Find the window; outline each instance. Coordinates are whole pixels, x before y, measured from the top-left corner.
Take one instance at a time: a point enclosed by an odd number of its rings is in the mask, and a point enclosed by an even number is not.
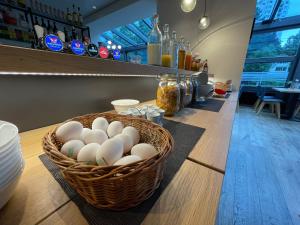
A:
[[[291,56],[295,56],[299,47],[300,41],[300,28],[296,29],[286,30],[283,31],[267,33],[253,35],[249,45],[247,54],[247,58],[259,58],[268,57]]]
[[[295,16],[300,15],[300,4],[299,0],[282,0],[282,1],[276,14],[275,19],[285,18]]]
[[[127,28],[128,27],[122,26],[115,29],[117,30],[117,31],[121,33],[121,34],[126,36],[126,38],[130,39],[130,42],[133,43],[135,44],[133,45],[138,45],[145,44],[145,42],[134,33]]]
[[[279,62],[277,63],[261,63],[249,64],[245,64],[244,71],[242,75],[242,80],[241,84],[245,86],[281,86],[281,87],[285,85],[289,72],[291,66],[291,62]]]
[[[256,23],[262,22],[263,21],[269,19],[269,17],[270,17],[276,2],[276,0],[257,0],[256,11]]]

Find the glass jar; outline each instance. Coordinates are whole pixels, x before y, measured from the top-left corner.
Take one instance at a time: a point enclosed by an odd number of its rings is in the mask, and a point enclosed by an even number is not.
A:
[[[179,111],[180,97],[180,87],[177,78],[177,76],[172,74],[167,74],[160,77],[160,80],[157,91],[157,97],[156,102],[157,106],[164,110],[165,110],[165,115],[168,116],[172,116],[177,112]]]
[[[200,83],[198,79],[198,76],[194,75],[192,75],[191,78],[193,87],[192,102],[197,102],[198,98],[199,100],[200,92],[199,93],[200,89],[199,91],[200,87]]]
[[[180,77],[180,82],[179,80],[180,90],[180,103],[179,110],[183,109],[185,105],[186,99],[187,89],[186,80],[184,75],[183,75],[181,76]]]
[[[192,101],[193,93],[193,89],[192,76],[187,76],[186,79],[186,87],[187,87],[185,100],[184,102],[184,106],[185,106],[189,105]]]

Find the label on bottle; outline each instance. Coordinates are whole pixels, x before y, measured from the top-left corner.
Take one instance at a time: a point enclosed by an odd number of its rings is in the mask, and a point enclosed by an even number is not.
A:
[[[63,44],[61,40],[56,35],[50,34],[45,36],[45,41],[44,39],[45,44],[49,50],[59,52],[57,51],[62,51],[63,47]]]
[[[103,46],[102,45],[99,49],[99,53],[100,57],[105,59],[109,57],[109,52],[107,48]]]
[[[71,49],[74,54],[79,55],[84,55],[85,53],[85,48],[82,42],[78,40],[73,40],[71,43]]]
[[[89,56],[94,57],[98,56],[98,49],[97,45],[93,44],[89,44],[87,47],[87,51],[89,55]]]
[[[120,50],[116,49],[113,51],[113,57],[115,60],[119,60],[121,58],[121,54]]]

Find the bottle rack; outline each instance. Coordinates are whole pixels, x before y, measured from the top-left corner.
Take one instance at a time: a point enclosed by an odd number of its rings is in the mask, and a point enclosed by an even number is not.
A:
[[[87,35],[90,39],[90,30],[88,26],[81,26],[64,21],[63,20],[51,17],[52,16],[45,15],[41,13],[33,11],[30,7],[23,8],[18,6],[12,5],[9,4],[4,2],[0,2],[0,5],[11,8],[15,10],[23,12],[25,14],[25,18],[27,23],[30,24],[28,28],[34,31],[34,18],[32,17],[36,16],[50,21],[59,23],[66,26],[73,27],[80,30],[81,31],[81,35],[82,37],[84,36],[84,32],[87,32]],[[6,24],[5,25],[9,26],[13,26],[15,25]],[[30,17],[30,21],[29,23],[29,19]],[[35,37],[36,39],[36,35],[35,33]],[[18,40],[13,40],[16,41]]]

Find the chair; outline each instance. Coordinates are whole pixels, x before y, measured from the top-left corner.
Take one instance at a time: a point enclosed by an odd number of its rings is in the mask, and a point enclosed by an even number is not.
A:
[[[259,115],[265,105],[270,105],[271,109],[271,112],[274,113],[274,109],[276,109],[275,111],[277,115],[278,119],[280,119],[281,115],[281,103],[283,103],[283,101],[279,98],[274,97],[276,96],[266,96],[265,93],[265,89],[260,86],[257,87],[258,100],[255,104],[255,109],[257,109],[257,115]]]
[[[257,99],[254,105],[254,110],[257,111],[258,106],[259,106],[263,99],[273,99],[276,97],[272,96],[267,96],[265,93],[265,88],[264,88],[261,86],[257,86],[256,91]],[[273,112],[273,109],[272,110]]]
[[[294,110],[292,118],[295,118],[300,111],[300,97],[297,102],[297,105],[295,110]]]

